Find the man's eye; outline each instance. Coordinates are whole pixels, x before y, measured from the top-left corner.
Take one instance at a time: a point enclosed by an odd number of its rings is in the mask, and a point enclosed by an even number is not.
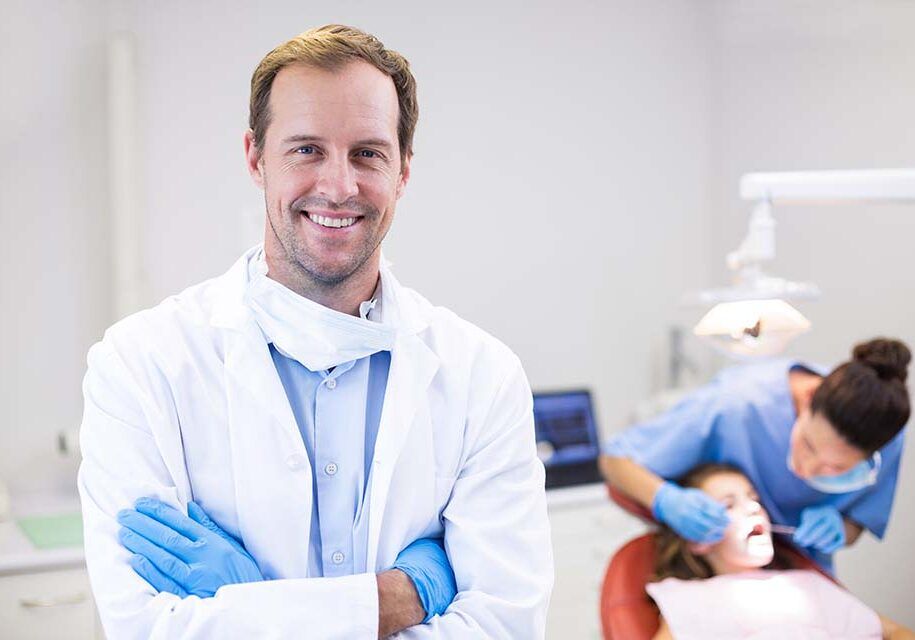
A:
[[[304,155],[312,155],[315,151],[314,147],[310,145],[306,145],[295,149],[296,153]]]
[[[380,157],[378,153],[372,150],[368,149],[364,149],[359,152],[359,156],[363,158],[367,158],[371,159]]]

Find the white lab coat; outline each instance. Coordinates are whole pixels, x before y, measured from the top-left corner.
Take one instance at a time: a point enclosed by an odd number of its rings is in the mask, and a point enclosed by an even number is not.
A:
[[[311,470],[304,445],[262,333],[242,299],[247,280],[247,254],[221,277],[205,282],[114,325],[89,352],[81,440],[83,459],[79,475],[87,565],[101,618],[109,638],[377,638],[377,587],[374,573],[335,578],[307,577],[312,500]],[[443,533],[459,595],[444,615],[401,633],[402,638],[543,638],[553,571],[542,467],[535,453],[531,392],[518,358],[497,340],[402,286],[382,267],[384,320],[398,329],[370,475],[367,566],[376,573],[390,568],[399,551],[418,538]],[[269,581],[222,587],[214,597],[205,599],[157,593],[128,566],[129,553],[118,543],[116,513],[141,496],[156,496],[181,507],[193,498],[226,530],[241,539]]]

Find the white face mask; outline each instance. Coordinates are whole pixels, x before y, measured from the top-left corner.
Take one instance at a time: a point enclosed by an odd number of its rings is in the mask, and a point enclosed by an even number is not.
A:
[[[312,371],[324,370],[383,351],[393,349],[397,331],[393,327],[335,311],[301,296],[266,275],[266,264],[260,251],[252,257],[249,266],[249,283],[245,298],[264,334],[279,350],[295,359]]]

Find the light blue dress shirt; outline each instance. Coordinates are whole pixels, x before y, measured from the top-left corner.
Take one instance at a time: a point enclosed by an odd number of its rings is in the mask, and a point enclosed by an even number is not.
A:
[[[312,371],[270,343],[270,352],[287,396],[305,445],[312,469],[313,504],[309,545],[309,577],[335,577],[366,572],[369,490],[367,482],[378,431],[390,364],[390,352],[384,351],[339,365],[331,370]]]

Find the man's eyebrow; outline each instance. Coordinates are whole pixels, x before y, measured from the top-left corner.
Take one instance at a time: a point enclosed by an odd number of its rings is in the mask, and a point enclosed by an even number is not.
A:
[[[370,146],[381,147],[389,149],[393,148],[394,145],[389,141],[385,139],[379,138],[369,138],[360,140],[355,143],[356,146]]]
[[[305,134],[294,134],[283,139],[283,144],[304,143],[316,143],[325,142],[325,139],[317,135]],[[367,138],[355,141],[354,146],[361,147],[378,147],[388,149],[394,149],[394,144],[388,140],[383,138]]]
[[[283,139],[284,144],[294,143],[311,142],[323,142],[323,138],[319,136],[312,135],[308,134],[297,134],[295,135],[289,136]]]

